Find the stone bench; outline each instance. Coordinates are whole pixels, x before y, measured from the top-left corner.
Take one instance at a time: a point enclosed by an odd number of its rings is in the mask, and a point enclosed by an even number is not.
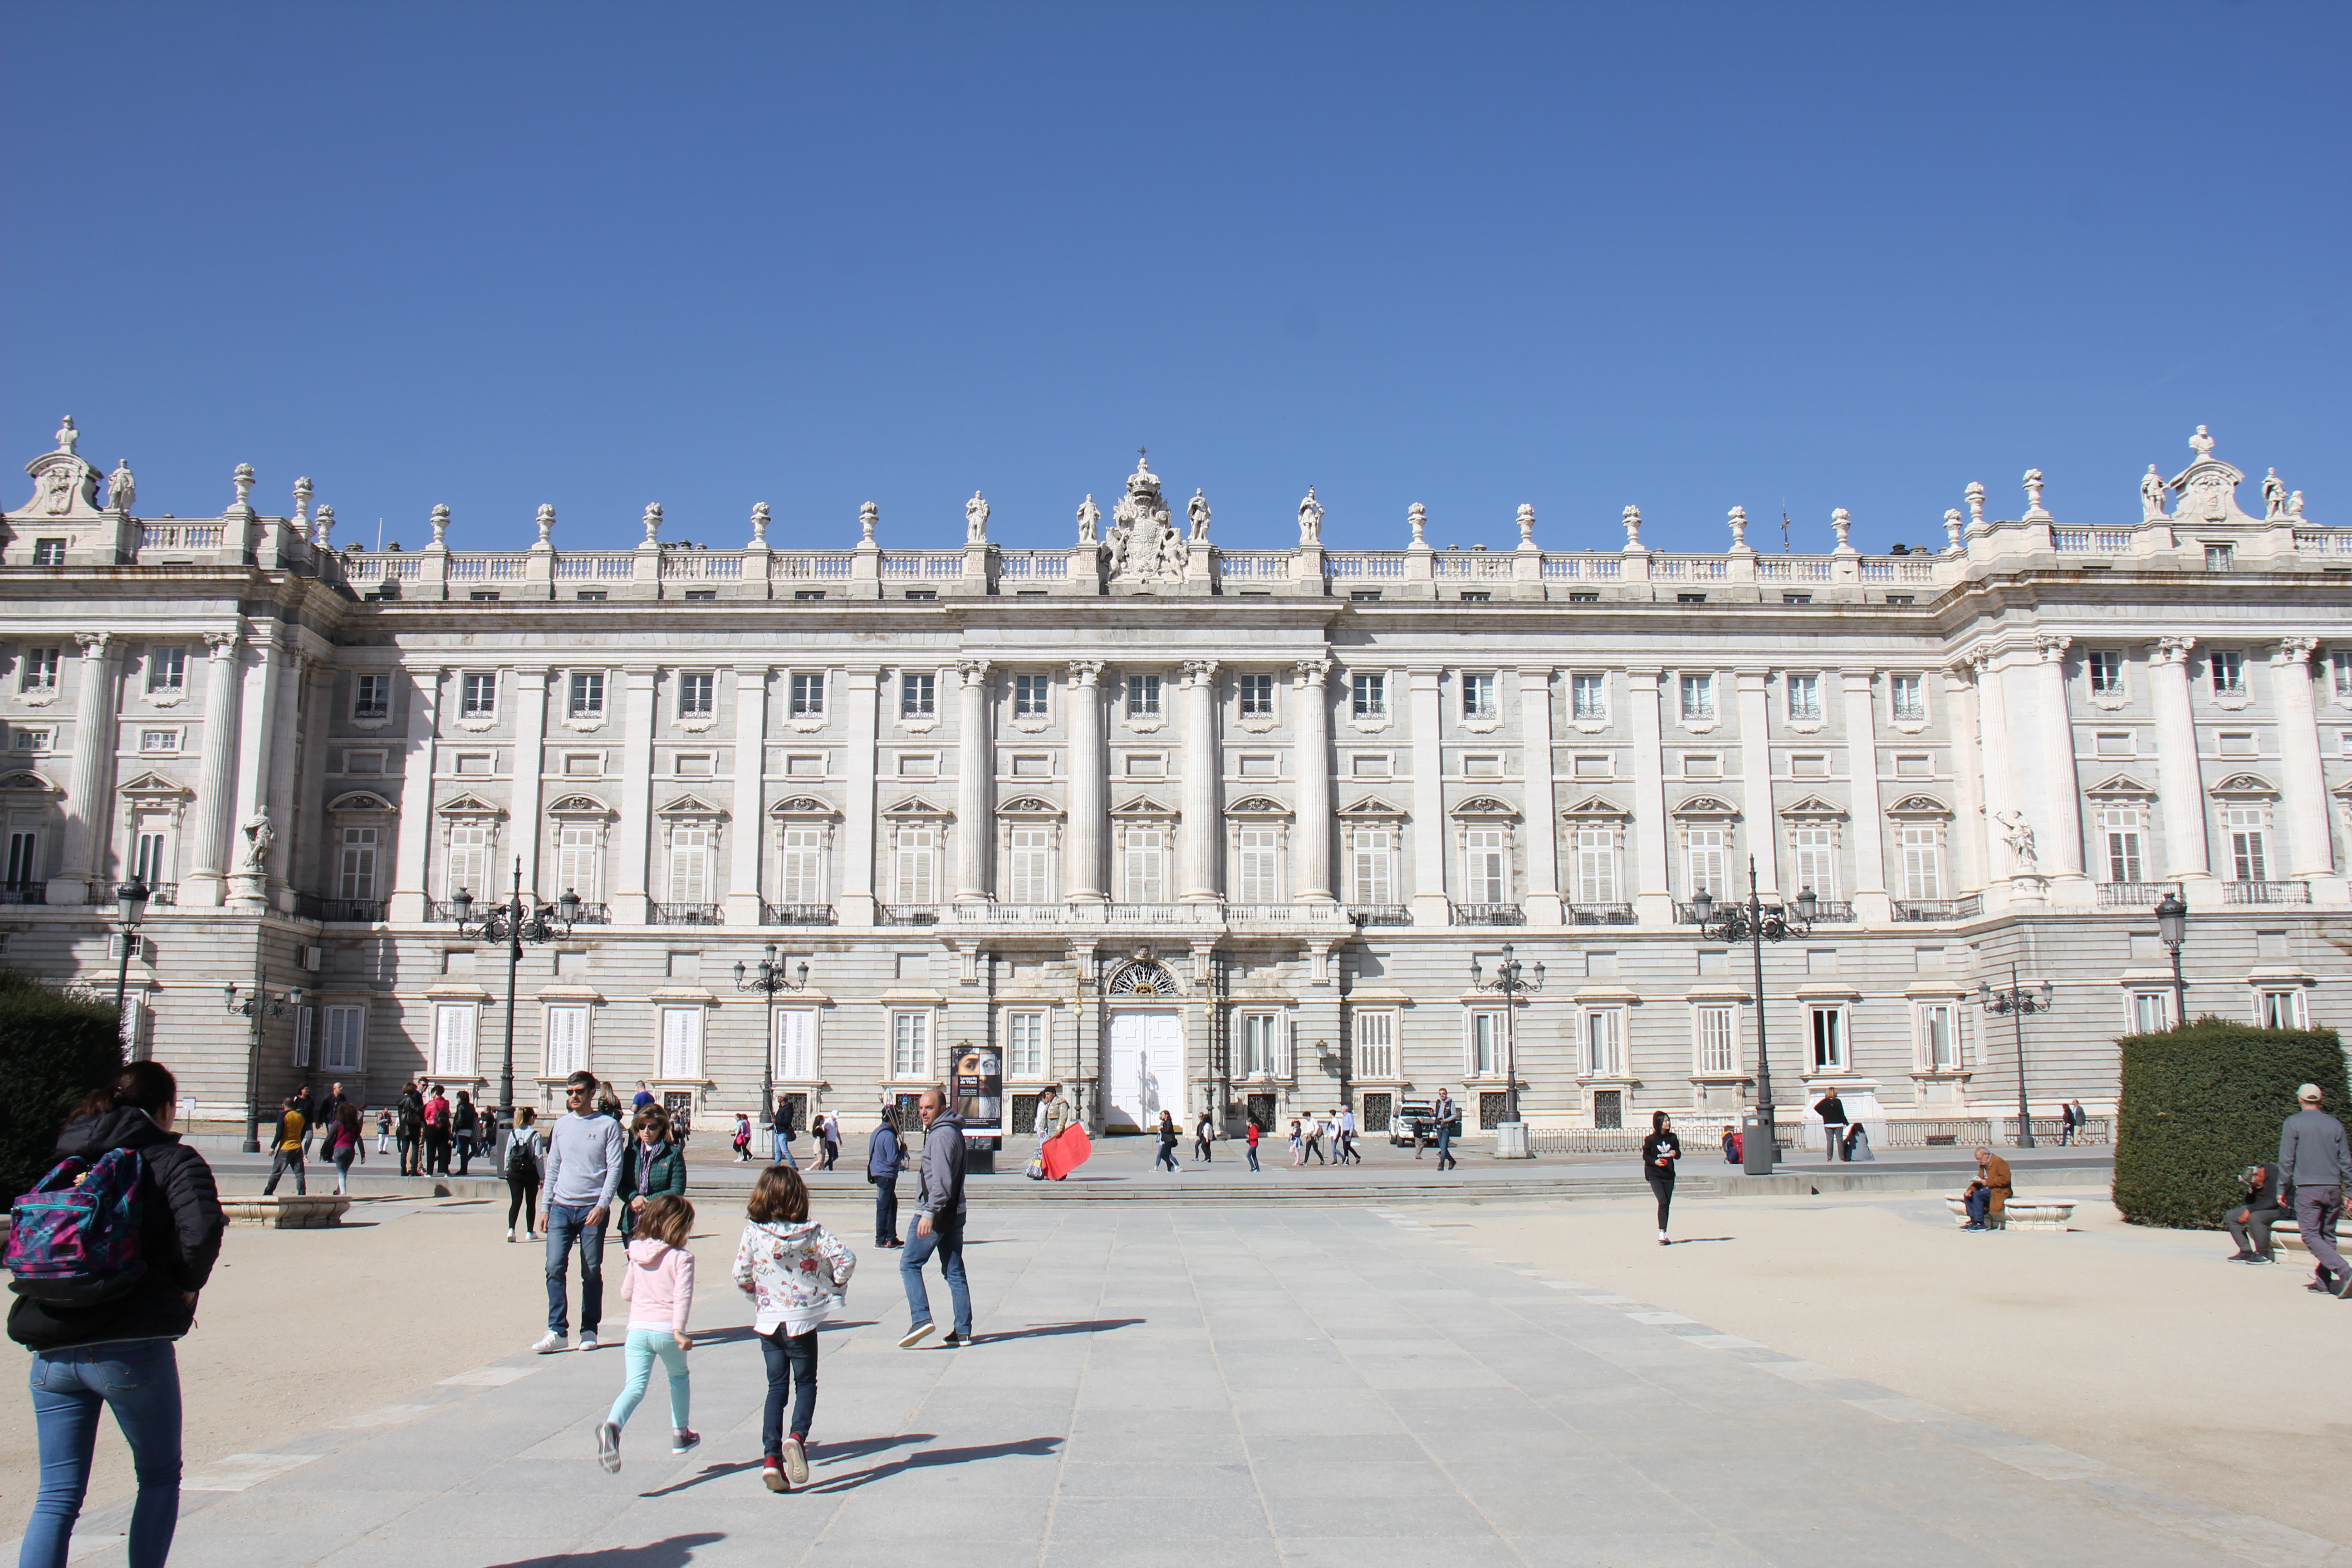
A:
[[[352,1201],[347,1195],[223,1195],[222,1207],[229,1224],[283,1228],[315,1228],[339,1226]]]
[[[2067,1229],[2076,1205],[2074,1201],[2041,1198],[2027,1198],[2012,1195],[2005,1205],[2002,1223],[2006,1227],[2032,1231],[2063,1232]],[[1967,1222],[1968,1215],[1964,1194],[1947,1194],[1947,1206],[1961,1225]]]

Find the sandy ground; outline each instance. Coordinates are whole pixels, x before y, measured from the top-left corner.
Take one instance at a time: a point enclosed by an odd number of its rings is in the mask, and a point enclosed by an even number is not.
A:
[[[2352,1544],[2352,1494],[2341,1483],[2352,1449],[2352,1411],[2341,1366],[2352,1304],[2305,1293],[2309,1259],[2287,1251],[2277,1268],[2229,1265],[2226,1234],[2154,1231],[2124,1225],[2110,1205],[2086,1193],[2069,1233],[1959,1233],[1933,1196],[1904,1194],[1712,1200],[1682,1205],[1675,1216],[1676,1246],[1660,1248],[1648,1201],[1503,1210],[1486,1205],[1414,1208],[1415,1218],[1514,1260],[1675,1312],[1839,1371],[2131,1470],[2168,1490]]]
[[[231,1226],[220,1262],[200,1304],[197,1330],[178,1346],[184,1389],[185,1473],[230,1454],[266,1451],[290,1436],[363,1417],[421,1386],[523,1350],[544,1331],[543,1248],[503,1242],[504,1201],[359,1202],[341,1228],[306,1231]],[[0,1399],[0,1540],[20,1533],[37,1484],[37,1447],[20,1365],[13,1395]],[[742,1222],[739,1202],[698,1212],[695,1243],[700,1296],[724,1289]],[[88,1508],[127,1497],[133,1489],[128,1449],[110,1425],[98,1442]],[[626,1325],[626,1307],[617,1300],[616,1244],[606,1252],[606,1327],[617,1337]],[[870,1203],[827,1215],[853,1237],[870,1236]],[[622,1359],[611,1358],[617,1390]],[[572,1306],[578,1312],[576,1262]]]

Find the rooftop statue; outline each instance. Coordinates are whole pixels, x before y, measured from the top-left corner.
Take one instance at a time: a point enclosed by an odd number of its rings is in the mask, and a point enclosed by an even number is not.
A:
[[[1212,512],[1202,489],[1196,488],[1196,494],[1188,504],[1187,510],[1191,526],[1190,540],[1206,542],[1210,536]]]
[[[2161,519],[2166,515],[2165,509],[2166,486],[2156,465],[2151,464],[2140,485],[2144,521]]]
[[[973,496],[966,504],[964,510],[967,521],[967,544],[986,543],[986,526],[991,510],[981,492],[976,489]]]

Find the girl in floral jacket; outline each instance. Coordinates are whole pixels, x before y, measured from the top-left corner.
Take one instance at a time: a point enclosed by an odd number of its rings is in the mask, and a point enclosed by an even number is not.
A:
[[[737,1285],[756,1302],[755,1324],[769,1376],[762,1427],[762,1481],[772,1491],[784,1492],[807,1483],[806,1443],[816,1397],[817,1330],[842,1300],[856,1263],[854,1252],[809,1215],[809,1193],[798,1171],[789,1163],[766,1168],[754,1185],[733,1271]],[[788,1392],[794,1394],[791,1431],[783,1429],[782,1408]]]

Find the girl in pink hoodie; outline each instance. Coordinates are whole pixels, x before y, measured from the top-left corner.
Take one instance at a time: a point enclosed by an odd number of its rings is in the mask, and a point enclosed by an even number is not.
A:
[[[625,1343],[625,1384],[597,1430],[598,1460],[609,1473],[620,1469],[620,1432],[646,1393],[653,1362],[658,1357],[667,1373],[673,1427],[673,1455],[689,1454],[700,1442],[699,1435],[689,1427],[690,1389],[686,1354],[691,1343],[687,1329],[695,1286],[695,1263],[687,1245],[695,1214],[691,1205],[679,1195],[666,1194],[651,1199],[635,1217],[635,1236],[627,1247],[620,1295],[632,1304]]]

